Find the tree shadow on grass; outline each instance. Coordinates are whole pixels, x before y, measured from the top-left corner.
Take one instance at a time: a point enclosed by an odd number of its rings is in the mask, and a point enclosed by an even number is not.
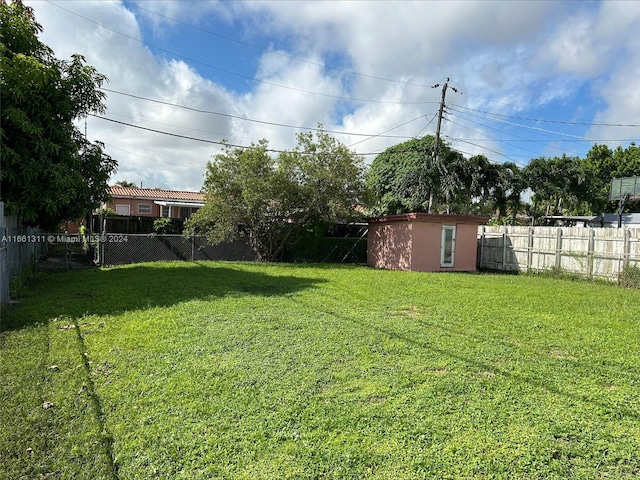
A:
[[[84,315],[107,315],[158,307],[168,307],[191,300],[210,300],[227,296],[262,296],[266,297],[290,295],[326,281],[322,279],[287,275],[272,275],[232,264],[210,263],[176,263],[141,264],[109,269],[97,269],[38,275],[31,281],[25,296],[20,304],[7,309],[2,321],[1,330],[13,330],[44,322],[56,317],[78,318]],[[280,274],[284,270],[275,270]]]

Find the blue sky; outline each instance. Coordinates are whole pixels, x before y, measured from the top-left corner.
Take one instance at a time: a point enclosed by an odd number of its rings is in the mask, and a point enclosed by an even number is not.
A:
[[[41,38],[62,59],[78,52],[109,78],[106,116],[87,120],[88,138],[104,142],[108,153],[120,162],[114,181],[126,179],[150,187],[199,190],[208,160],[219,151],[222,138],[242,146],[266,137],[273,149],[292,149],[296,133],[320,123],[369,162],[388,146],[435,131],[440,88],[431,88],[447,79],[460,93],[449,90],[442,135],[452,146],[467,155],[482,153],[495,162],[512,161],[523,167],[535,156],[584,155],[595,142],[617,147],[640,139],[640,2],[516,1],[331,2],[257,1],[41,1],[27,2],[44,28]]]

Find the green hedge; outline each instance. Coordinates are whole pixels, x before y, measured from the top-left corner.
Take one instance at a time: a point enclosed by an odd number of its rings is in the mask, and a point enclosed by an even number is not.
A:
[[[365,264],[367,260],[367,240],[366,235],[363,237],[333,237],[325,236],[325,229],[315,229],[305,230],[293,236],[294,239],[288,244],[284,251],[282,260],[286,262],[301,263],[340,263]]]

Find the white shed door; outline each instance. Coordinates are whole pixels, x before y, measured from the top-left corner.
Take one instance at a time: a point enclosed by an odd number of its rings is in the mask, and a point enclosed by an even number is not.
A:
[[[454,226],[442,225],[441,250],[441,267],[453,267],[454,265],[455,239],[456,227]]]

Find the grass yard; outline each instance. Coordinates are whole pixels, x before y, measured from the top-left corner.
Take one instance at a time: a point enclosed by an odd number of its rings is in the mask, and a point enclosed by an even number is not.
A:
[[[205,479],[364,478],[387,479],[460,478],[639,478],[640,468],[640,292],[613,286],[527,276],[393,272],[354,267],[202,262],[149,264],[35,276],[19,304],[4,310],[0,347],[0,479]]]

